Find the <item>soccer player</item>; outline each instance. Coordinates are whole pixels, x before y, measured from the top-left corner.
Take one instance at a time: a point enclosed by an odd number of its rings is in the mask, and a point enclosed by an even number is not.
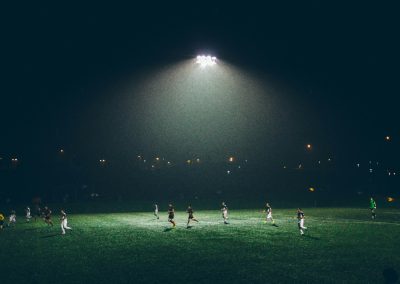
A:
[[[61,219],[60,217],[61,223],[62,235],[65,235],[65,231],[66,229],[69,230],[73,229],[69,227],[68,228],[67,219],[67,215],[63,209],[62,209],[60,213],[61,213]]]
[[[273,226],[275,224],[274,220],[272,216],[272,209],[270,205],[268,204],[270,203],[266,203],[264,212],[266,213],[266,218],[265,223],[267,223],[269,219],[270,220],[271,220]]]
[[[297,212],[298,226],[301,235],[304,235],[304,230],[308,229],[304,225],[304,215],[305,217],[304,213],[301,208],[298,208]]]
[[[370,203],[371,217],[374,220],[376,217],[376,204],[375,200],[371,197],[370,199]]]
[[[30,222],[31,217],[32,219],[30,207],[28,205],[25,210],[26,216],[26,222]]]
[[[15,226],[16,222],[16,212],[13,210],[12,210],[10,215],[9,217],[9,221],[8,226],[12,225]]]
[[[43,211],[44,219],[45,223],[49,225],[49,226],[53,226],[53,221],[52,223],[51,217],[52,211],[46,206],[45,206]]]
[[[0,215],[0,229],[3,229],[4,222],[5,218],[3,214],[1,212]]]
[[[189,224],[191,220],[196,221],[194,222],[198,222],[198,220],[194,218],[193,213],[194,212],[190,204],[187,209],[188,216],[187,227],[188,228],[189,228]]]
[[[159,218],[159,213],[158,215],[159,211],[158,204],[156,204],[158,203],[154,204],[154,215],[158,220]]]
[[[221,210],[223,219],[224,220],[224,224],[230,224],[227,222],[228,216],[228,208],[225,202],[222,202],[222,206]]]
[[[174,229],[176,226],[176,224],[174,220],[174,208],[172,204],[169,204],[168,213],[168,220],[173,226]]]

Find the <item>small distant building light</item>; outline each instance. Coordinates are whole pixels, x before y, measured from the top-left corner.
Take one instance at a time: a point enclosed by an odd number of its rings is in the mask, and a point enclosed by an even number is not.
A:
[[[392,197],[387,197],[387,201],[390,203],[395,201],[396,200]]]
[[[309,192],[315,192],[315,188],[311,187],[307,190],[309,190]]]
[[[391,139],[391,137],[390,136],[386,136],[385,139],[386,141],[390,141]]]
[[[234,162],[234,157],[229,157],[228,161],[230,162]]]
[[[307,144],[306,147],[309,151],[310,150],[312,149],[312,145],[311,144]]]
[[[227,170],[227,171],[228,176],[231,172],[230,170]]]
[[[369,172],[372,173],[373,171],[372,167],[371,169],[370,167]]]

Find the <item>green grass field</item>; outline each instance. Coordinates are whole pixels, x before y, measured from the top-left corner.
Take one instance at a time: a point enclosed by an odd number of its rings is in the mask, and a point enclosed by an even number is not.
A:
[[[194,214],[201,222],[186,230],[186,215],[183,211],[176,214],[177,228],[171,231],[165,212],[158,221],[150,213],[132,213],[77,215],[69,215],[68,221],[73,230],[62,236],[58,220],[54,215],[55,227],[49,228],[42,221],[27,223],[20,216],[16,227],[3,229],[0,233],[0,256],[1,274],[0,283],[192,283],[384,283],[383,271],[390,268],[400,273],[400,211],[392,209],[382,209],[378,211],[378,219],[371,222],[368,209],[331,209],[306,209],[306,225],[309,229],[305,237],[300,236],[295,217],[295,210],[275,209],[274,214],[278,227],[263,223],[263,214],[258,210],[239,210],[230,212],[230,225],[223,225],[219,211],[199,211]]]

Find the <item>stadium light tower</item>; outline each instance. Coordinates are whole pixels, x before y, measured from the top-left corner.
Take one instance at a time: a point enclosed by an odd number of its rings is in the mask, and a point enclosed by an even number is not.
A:
[[[203,67],[212,66],[216,64],[217,58],[213,56],[209,55],[198,55],[196,58],[196,63],[201,65],[199,66]]]

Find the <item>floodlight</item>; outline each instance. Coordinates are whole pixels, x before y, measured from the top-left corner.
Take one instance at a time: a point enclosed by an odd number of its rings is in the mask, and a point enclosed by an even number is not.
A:
[[[207,55],[200,55],[196,57],[196,62],[198,65],[199,63],[201,67],[211,66],[216,64],[216,62],[217,58],[213,56]]]

